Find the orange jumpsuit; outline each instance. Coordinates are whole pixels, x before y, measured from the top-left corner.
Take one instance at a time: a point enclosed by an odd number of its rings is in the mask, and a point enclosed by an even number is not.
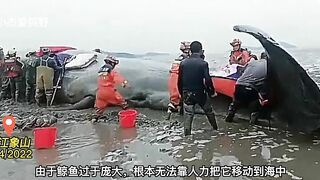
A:
[[[177,83],[178,82],[179,68],[180,64],[183,59],[184,58],[180,56],[179,59],[177,59],[173,62],[171,67],[170,74],[168,82],[168,85],[170,97],[170,104],[171,102],[174,106],[178,106],[180,103],[181,95],[179,93]]]
[[[249,62],[251,58],[249,52],[243,49],[242,50],[236,51],[232,51],[230,57],[229,62],[232,64],[236,64],[245,65]]]
[[[111,71],[111,73],[105,73],[101,75],[99,75],[98,80],[98,89],[96,95],[95,107],[97,115],[98,114],[102,114],[108,105],[122,105],[126,104],[126,102],[123,96],[116,90],[115,85],[123,83],[125,80],[120,74],[114,71]]]

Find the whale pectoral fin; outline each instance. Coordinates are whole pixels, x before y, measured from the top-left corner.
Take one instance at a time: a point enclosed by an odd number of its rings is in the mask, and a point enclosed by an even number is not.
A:
[[[92,96],[88,96],[86,97],[77,103],[76,102],[73,106],[72,104],[72,109],[77,110],[86,109],[94,107],[95,99],[96,98]]]
[[[86,97],[77,103],[74,104],[66,107],[50,108],[47,109],[50,111],[60,111],[73,110],[77,110],[86,109],[94,107],[95,99],[96,98],[92,96],[88,96]]]
[[[130,107],[140,107],[141,108],[146,107],[146,105],[145,101],[133,100],[127,100],[128,103]]]

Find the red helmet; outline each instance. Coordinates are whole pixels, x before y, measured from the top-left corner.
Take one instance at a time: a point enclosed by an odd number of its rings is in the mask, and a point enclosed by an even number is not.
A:
[[[185,52],[186,51],[190,51],[190,48],[191,42],[183,41],[185,42],[181,42],[180,49],[181,51]]]
[[[113,56],[108,55],[104,60],[106,63],[112,63],[116,65],[119,64],[119,60],[118,60]]]
[[[231,46],[235,46],[243,44],[242,43],[239,39],[234,39],[230,44]]]

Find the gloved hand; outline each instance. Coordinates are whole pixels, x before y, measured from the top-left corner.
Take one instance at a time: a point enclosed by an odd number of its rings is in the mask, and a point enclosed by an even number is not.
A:
[[[125,88],[127,87],[128,80],[127,82],[126,80],[122,82],[122,87]]]

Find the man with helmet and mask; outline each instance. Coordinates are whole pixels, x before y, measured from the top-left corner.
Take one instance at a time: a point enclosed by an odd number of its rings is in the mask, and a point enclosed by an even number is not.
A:
[[[169,79],[168,81],[168,85],[170,97],[170,102],[168,106],[168,111],[169,115],[173,112],[174,112],[178,111],[178,107],[180,104],[181,96],[179,93],[177,84],[178,80],[179,70],[180,63],[185,59],[190,57],[191,52],[190,51],[190,44],[192,43],[184,41],[186,42],[181,42],[180,49],[182,53],[177,59],[175,59],[171,66]]]
[[[58,66],[54,58],[50,56],[50,50],[47,48],[43,48],[41,49],[42,57],[38,58],[35,65],[36,69],[36,93],[35,98],[36,102],[40,107],[40,100],[44,95],[45,93],[47,107],[51,105],[50,104],[53,94],[53,89],[54,71],[60,71],[63,69],[62,68]]]
[[[260,60],[255,60],[248,62],[241,76],[237,79],[234,96],[233,102],[230,104],[227,116],[225,120],[228,122],[232,122],[236,112],[241,105],[248,105],[251,112],[250,117],[250,124],[255,124],[259,116],[263,106],[267,104],[268,100],[266,100],[268,95],[267,78],[267,62],[268,56],[264,51],[261,55]]]
[[[123,96],[117,91],[115,86],[118,84],[122,84],[123,87],[126,87],[127,81],[117,72],[114,69],[119,62],[115,57],[111,56],[107,56],[104,61],[107,63],[103,65],[98,72],[98,88],[96,93],[95,110],[97,118],[93,120],[94,122],[98,120],[98,118],[102,115],[108,105],[116,105],[120,106],[124,109],[125,109],[129,106],[128,105]]]
[[[243,66],[247,64],[251,59],[252,58],[249,52],[245,49],[241,48],[241,46],[242,42],[238,39],[234,39],[230,44],[233,48],[233,52],[232,50],[230,56],[229,61],[230,65],[234,64],[238,64]]]
[[[16,54],[17,53],[14,48],[13,50],[9,50],[4,60],[4,77],[8,78],[10,83],[10,88],[11,98],[16,102],[22,102],[23,96],[24,81],[23,80],[23,70],[22,70],[24,65],[23,64],[20,60],[20,57],[17,57]],[[5,89],[2,89],[2,97],[6,94]]]

